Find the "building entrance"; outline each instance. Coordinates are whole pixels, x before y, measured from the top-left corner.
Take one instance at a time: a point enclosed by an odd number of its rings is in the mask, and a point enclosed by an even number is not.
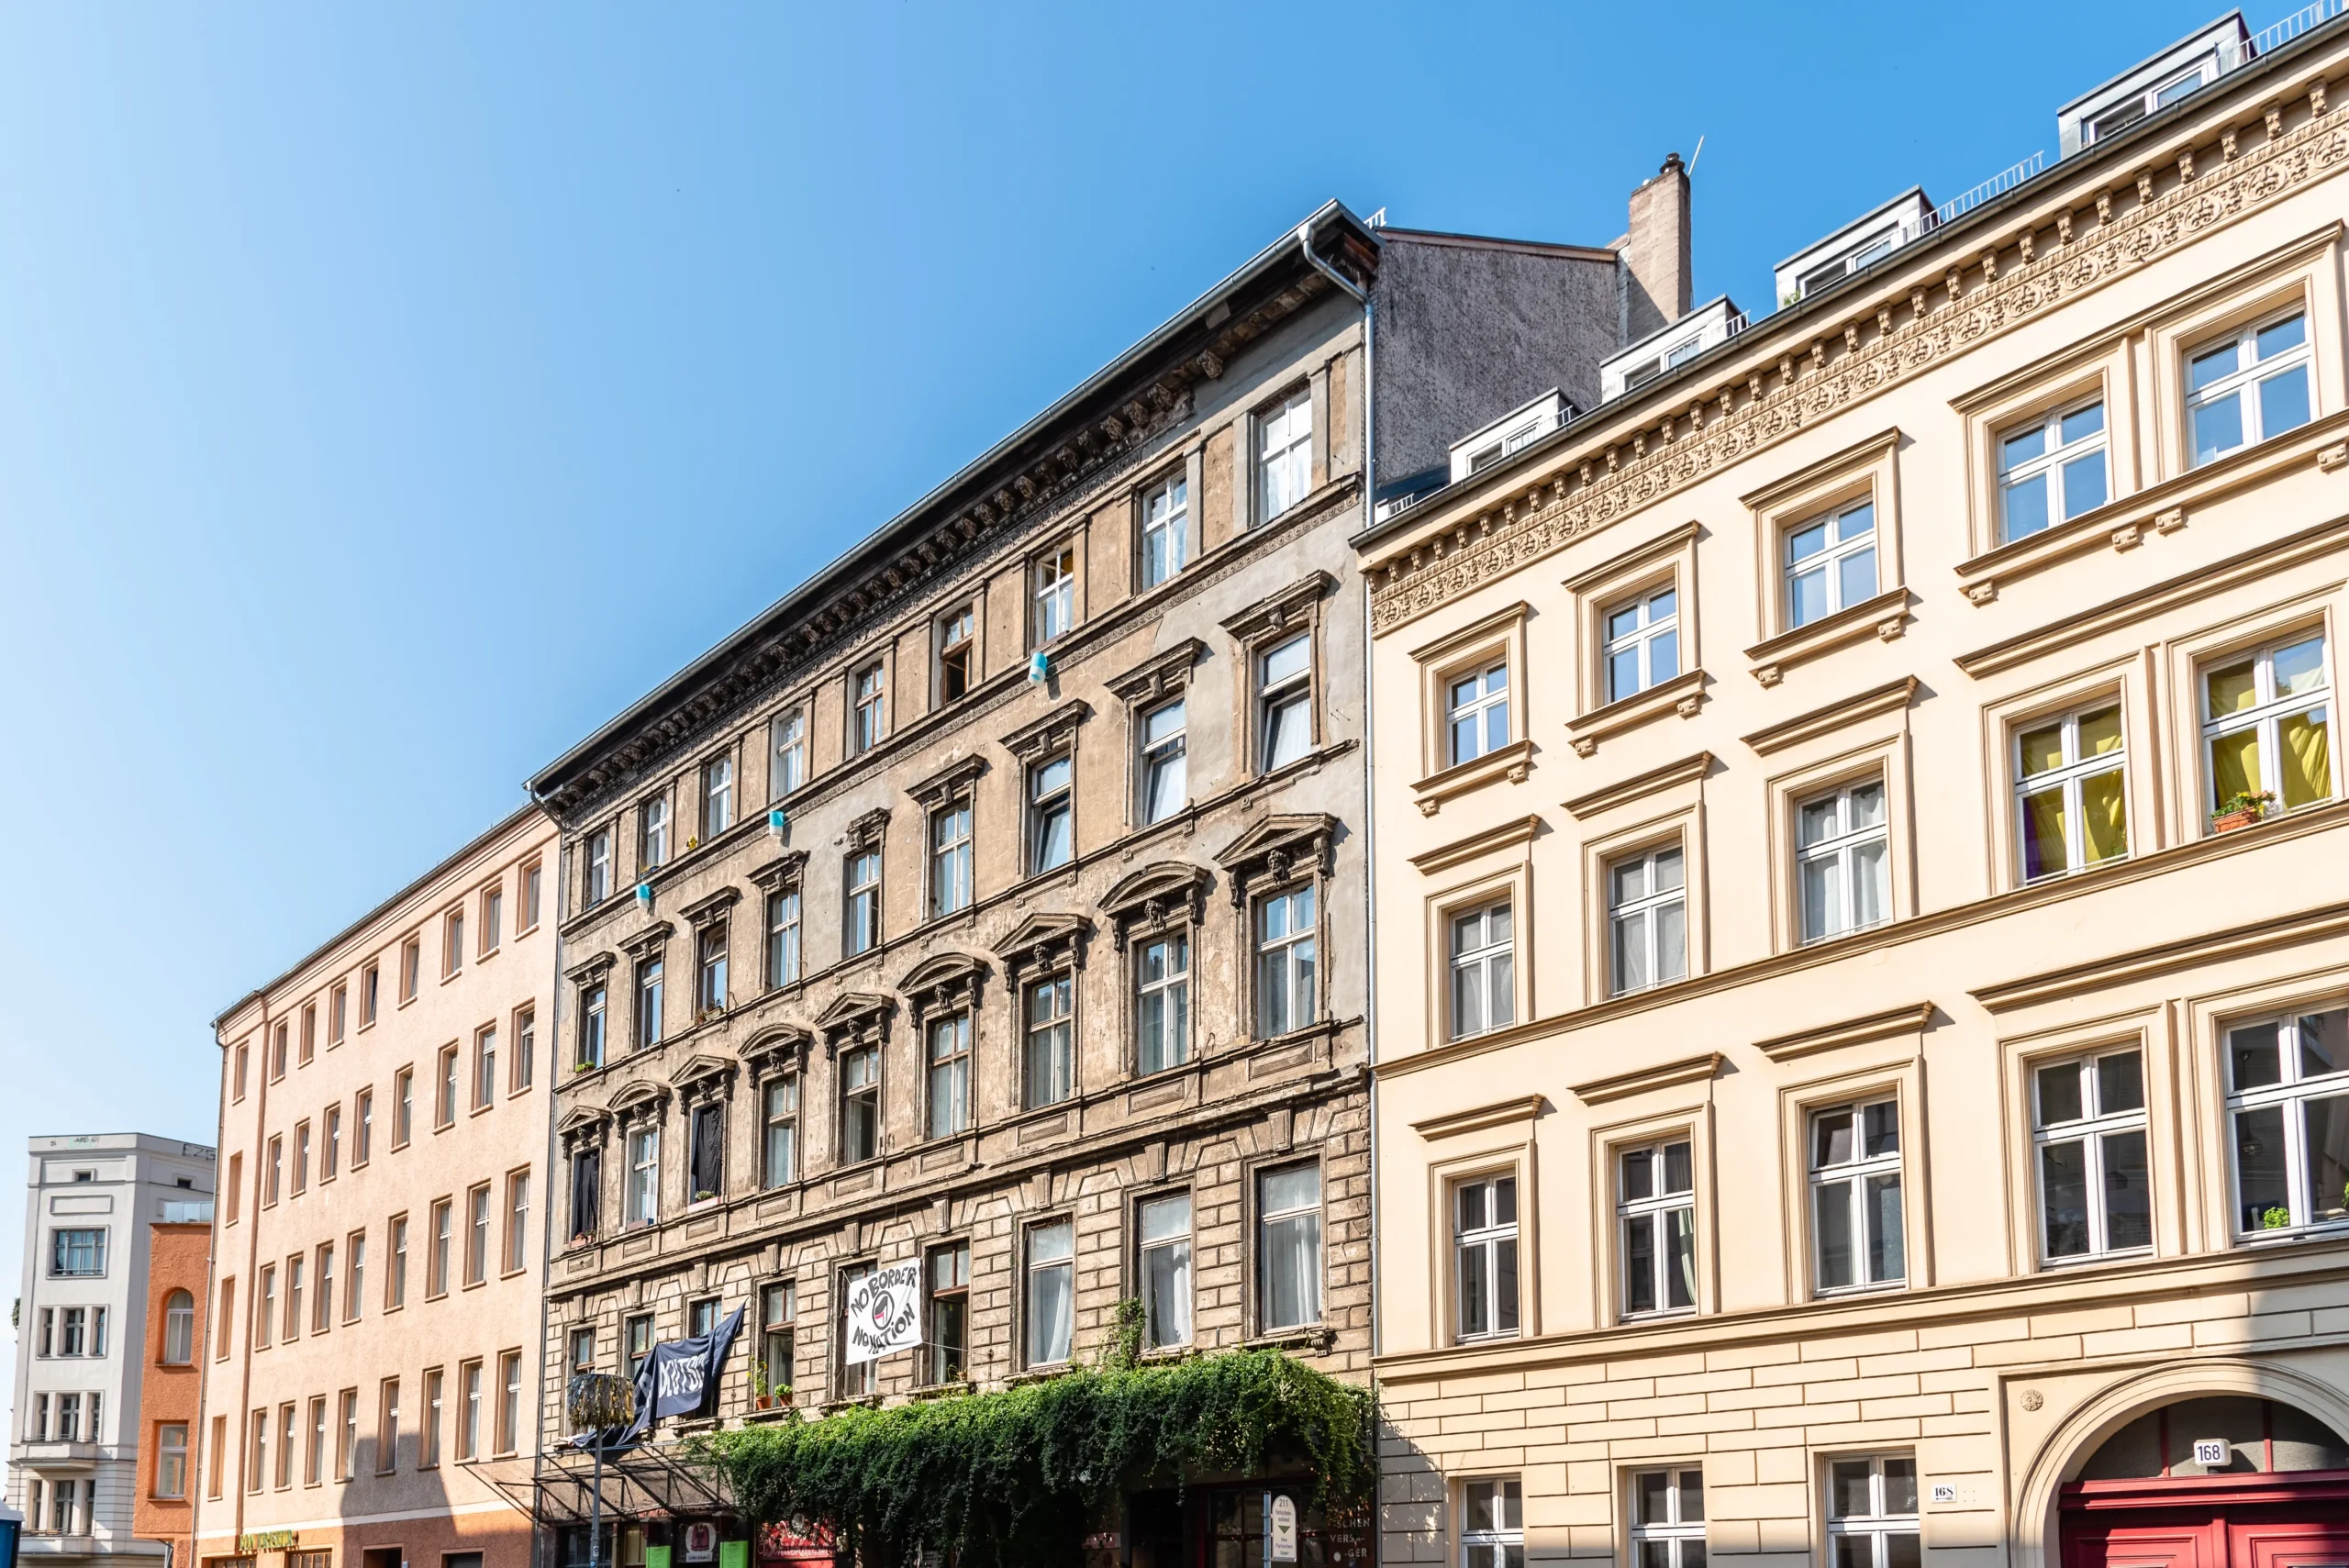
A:
[[[2349,1444],[2316,1418],[2280,1402],[2244,1397],[2185,1400],[2143,1415],[2109,1439],[2060,1498],[2063,1568],[2349,1568]]]

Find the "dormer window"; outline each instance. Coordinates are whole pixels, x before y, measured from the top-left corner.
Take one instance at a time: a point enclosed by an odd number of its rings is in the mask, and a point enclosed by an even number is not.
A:
[[[2135,95],[2087,122],[2084,129],[2083,142],[2088,146],[2107,139],[2176,102],[2216,78],[2218,62],[2214,54]]]

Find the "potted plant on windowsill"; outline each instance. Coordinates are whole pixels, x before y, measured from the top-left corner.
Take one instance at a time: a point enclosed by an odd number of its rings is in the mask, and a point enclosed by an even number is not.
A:
[[[2212,832],[2223,833],[2252,825],[2261,820],[2276,801],[2272,791],[2238,791],[2222,801],[2210,817]]]
[[[751,1378],[754,1407],[757,1410],[763,1411],[773,1408],[774,1402],[773,1389],[763,1360],[754,1359],[751,1362]]]

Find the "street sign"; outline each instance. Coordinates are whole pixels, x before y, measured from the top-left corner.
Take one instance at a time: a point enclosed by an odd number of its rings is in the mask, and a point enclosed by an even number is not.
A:
[[[1270,1513],[1268,1559],[1275,1562],[1294,1562],[1297,1561],[1297,1530],[1296,1504],[1294,1498],[1286,1494],[1274,1497]]]

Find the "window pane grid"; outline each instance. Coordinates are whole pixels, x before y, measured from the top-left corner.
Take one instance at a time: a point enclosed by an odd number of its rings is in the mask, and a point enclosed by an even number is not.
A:
[[[1141,733],[1141,819],[1145,826],[1169,818],[1187,804],[1187,740],[1185,702],[1176,700],[1142,715]]]
[[[2119,707],[2110,705],[2067,713],[2018,733],[2016,740],[2016,792],[2023,876],[2028,882],[2127,857],[2126,755]]]
[[[1453,679],[1448,684],[1447,706],[1448,762],[1454,766],[1508,745],[1510,733],[1508,664],[1501,660],[1477,671]]]
[[[2284,810],[2333,798],[2337,793],[2330,744],[2328,670],[2322,636],[2258,649],[2253,655],[2205,670],[2200,677],[2204,741],[2210,776],[2209,809],[2217,814],[2236,797],[2268,795]]]
[[[1866,502],[1834,512],[1790,530],[1786,537],[1783,573],[1786,587],[1787,624],[1789,628],[1804,626],[1873,597],[1878,592],[1873,503]]]
[[[2039,1174],[2043,1256],[2051,1262],[2144,1250],[2151,1246],[2151,1211],[2142,1053],[2132,1050],[2082,1057],[2037,1067],[2032,1073],[2034,1161]]]
[[[2187,410],[2194,466],[2307,424],[2310,417],[2310,348],[2304,314],[2297,312],[2242,329],[2216,345],[2206,345],[2188,358]]]
[[[1616,1159],[1622,1316],[1627,1318],[1694,1310],[1697,1304],[1692,1144],[1679,1140],[1618,1151]]]
[[[2101,400],[2047,414],[2026,427],[2004,432],[1998,439],[2001,537],[2009,542],[2104,506],[2109,495],[2105,419]]]
[[[1513,936],[1510,904],[1502,902],[1451,919],[1452,1038],[1464,1039],[1507,1026],[1513,1021]]]
[[[1686,977],[1686,891],[1683,851],[1675,844],[1613,862],[1608,869],[1611,989],[1619,995]]]
[[[1667,588],[1649,593],[1604,612],[1601,657],[1605,676],[1605,702],[1616,702],[1678,675],[1676,589]]]
[[[1829,1467],[1829,1558],[1831,1568],[1918,1568],[1920,1560],[1916,1467],[1913,1456],[1885,1456],[1832,1461]]]
[[[1182,570],[1187,560],[1187,480],[1179,477],[1167,480],[1151,492],[1145,499],[1141,554],[1142,587],[1149,588],[1163,582]]]
[[[1705,1518],[1701,1470],[1687,1468],[1635,1473],[1631,1479],[1632,1562],[1635,1568],[1702,1568],[1705,1562]]]
[[[1814,1112],[1809,1120],[1815,1291],[1820,1296],[1900,1284],[1905,1281],[1905,1230],[1898,1102],[1887,1099]]]
[[[2228,1098],[2236,1184],[2238,1231],[2247,1236],[2289,1233],[2349,1222],[2349,1009],[2338,1008],[2296,1014],[2231,1029],[2227,1037]]]
[[[1888,834],[1882,783],[1873,781],[1848,786],[1802,804],[1798,810],[1798,871],[1803,940],[1809,941],[1880,923],[1888,916]]]
[[[1515,1177],[1493,1176],[1459,1184],[1453,1192],[1456,1321],[1461,1341],[1513,1335],[1519,1331],[1518,1241],[1519,1238]]]

